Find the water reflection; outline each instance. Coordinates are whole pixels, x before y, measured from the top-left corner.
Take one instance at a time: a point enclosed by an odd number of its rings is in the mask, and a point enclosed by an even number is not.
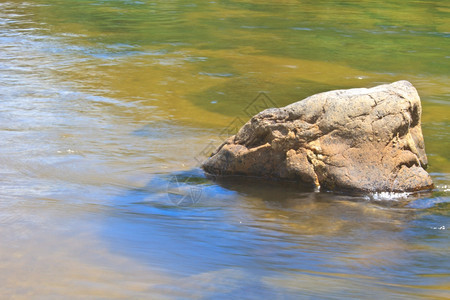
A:
[[[115,251],[130,253],[146,261],[160,262],[167,269],[194,277],[216,270],[231,272],[233,268],[244,265],[251,269],[253,280],[248,284],[269,295],[275,295],[282,289],[285,294],[302,292],[315,297],[328,293],[322,284],[310,284],[317,281],[339,286],[338,293],[342,296],[355,288],[355,279],[359,284],[358,293],[362,296],[367,296],[364,286],[372,286],[376,281],[380,288],[371,288],[370,293],[382,295],[388,291],[393,292],[398,289],[413,289],[410,293],[417,296],[429,293],[426,281],[421,276],[413,280],[418,287],[401,285],[405,276],[412,280],[408,267],[411,263],[420,264],[420,258],[424,251],[434,252],[434,272],[445,274],[447,263],[442,260],[446,243],[431,247],[418,240],[412,243],[411,222],[417,221],[417,211],[406,208],[393,208],[370,202],[366,198],[341,196],[304,190],[287,183],[262,182],[229,178],[224,181],[211,181],[197,170],[157,176],[151,180],[145,189],[136,190],[116,199],[122,219],[129,219],[129,231],[120,225],[119,231],[113,226],[114,235],[107,236],[120,246]],[[196,201],[179,203],[165,193],[175,189],[178,197],[193,197],[189,190],[194,187],[203,191]],[[442,283],[433,286],[434,295],[444,294],[447,289],[445,285],[446,275],[433,278]],[[164,252],[156,246],[150,251],[145,245],[163,244]],[[395,279],[382,276],[386,272],[396,275]],[[399,206],[407,204],[409,200]]]
[[[182,3],[178,1],[57,1],[36,0],[0,2],[0,176],[0,294],[5,297],[32,298],[203,298],[230,297],[268,298],[389,297],[444,297],[448,292],[448,180],[448,66],[446,5],[444,1],[382,4],[376,1],[327,3],[239,1]],[[238,178],[221,179],[206,177],[196,166],[207,154],[204,147],[221,143],[223,130],[237,116],[246,120],[245,107],[263,90],[280,106],[322,90],[371,85],[399,79],[410,79],[421,93],[424,107],[423,123],[432,176],[439,188],[430,195],[386,201],[314,191],[294,184]]]

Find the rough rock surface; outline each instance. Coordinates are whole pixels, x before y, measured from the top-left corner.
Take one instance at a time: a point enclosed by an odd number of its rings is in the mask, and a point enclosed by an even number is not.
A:
[[[412,84],[407,81],[399,81],[391,84],[382,85],[367,89],[363,88],[331,91],[314,95],[305,99],[282,108],[267,109],[254,116],[241,128],[237,134],[229,138],[202,164],[202,168],[208,173],[216,175],[246,175],[295,180],[330,190],[344,190],[374,192],[393,192],[414,191],[432,188],[432,180],[426,171],[427,161],[421,127],[421,105],[419,96]]]

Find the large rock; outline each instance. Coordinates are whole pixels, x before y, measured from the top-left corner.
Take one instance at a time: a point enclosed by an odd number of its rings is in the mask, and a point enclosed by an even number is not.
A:
[[[331,91],[314,95],[305,99],[282,108],[267,109],[254,116],[241,128],[237,134],[229,138],[202,164],[202,168],[208,173],[216,175],[245,175],[294,180],[331,190],[344,190],[374,192],[389,191],[397,192],[422,190],[433,188],[432,180],[426,171],[427,161],[421,127],[421,105],[419,96],[415,88],[407,81],[400,81],[390,84],[377,86],[369,89],[363,88]]]

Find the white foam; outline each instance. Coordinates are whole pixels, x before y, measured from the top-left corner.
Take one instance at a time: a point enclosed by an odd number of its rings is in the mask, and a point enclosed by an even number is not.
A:
[[[402,193],[396,192],[377,192],[372,194],[371,195],[373,200],[395,200],[404,199],[411,195],[411,193],[405,192],[400,192]]]

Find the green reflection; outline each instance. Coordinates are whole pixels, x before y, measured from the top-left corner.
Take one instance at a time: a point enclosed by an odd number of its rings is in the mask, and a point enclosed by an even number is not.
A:
[[[89,0],[49,1],[39,0],[46,5],[39,9],[39,18],[45,19],[55,32],[77,32],[87,34],[87,41],[108,44],[124,43],[136,45],[172,44],[182,48],[185,44],[200,49],[236,49],[244,47],[253,47],[264,54],[303,59],[342,62],[355,68],[379,72],[404,72],[412,74],[447,74],[450,65],[448,55],[450,48],[448,43],[450,23],[448,1],[417,1],[406,4],[402,1],[381,2],[375,1],[320,1],[287,1],[277,2],[245,1],[217,1],[213,2],[195,1],[99,1]]]

